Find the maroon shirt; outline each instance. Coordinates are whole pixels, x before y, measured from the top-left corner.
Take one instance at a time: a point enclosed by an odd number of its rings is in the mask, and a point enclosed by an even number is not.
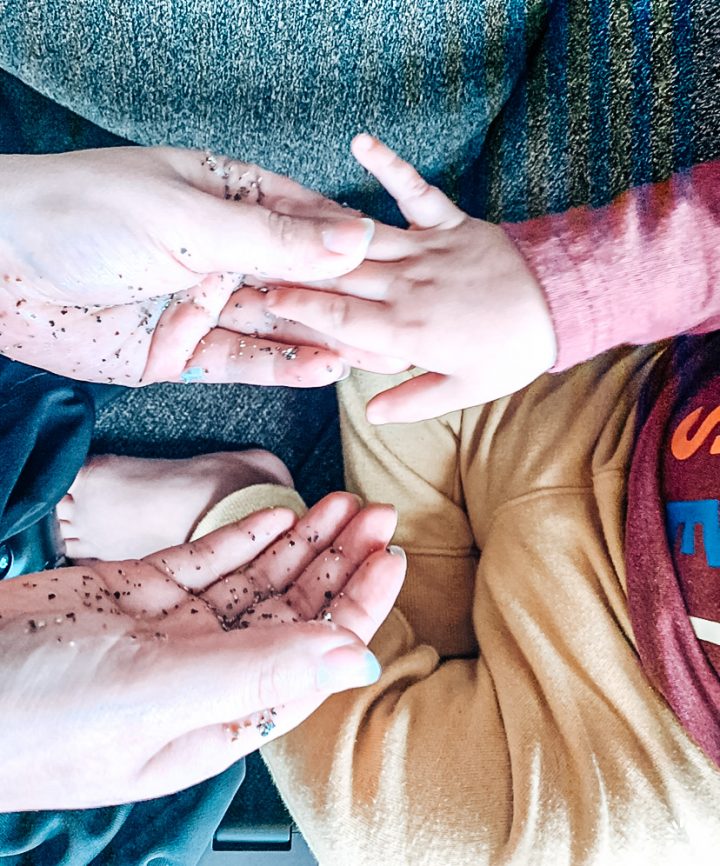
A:
[[[626,540],[627,585],[630,614],[643,668],[654,686],[662,693],[689,734],[720,767],[720,645],[697,635],[720,636],[720,340],[716,337],[680,340],[665,363],[659,365],[647,390],[657,394],[646,411],[641,407],[641,422],[629,477]]]

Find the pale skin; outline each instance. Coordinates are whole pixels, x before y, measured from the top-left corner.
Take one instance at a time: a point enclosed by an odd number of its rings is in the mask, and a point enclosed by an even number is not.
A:
[[[19,578],[0,585],[1,712],[4,732],[0,747],[0,811],[95,807],[165,795],[210,777],[259,746],[299,724],[331,693],[370,683],[379,676],[379,666],[365,646],[391,609],[403,580],[406,559],[397,548],[387,549],[397,518],[389,506],[365,507],[351,494],[331,494],[300,519],[287,509],[264,510],[199,540],[136,560],[99,562]]]
[[[381,506],[362,509],[356,497],[334,493],[299,522],[284,508],[258,514],[205,540],[135,561],[95,562],[0,583],[0,710],[2,717],[0,811],[97,807],[167,794],[215,774],[261,744],[298,724],[332,692],[373,682],[380,668],[365,646],[394,603],[404,574],[404,556],[386,549],[396,523],[393,509]],[[127,148],[45,157],[0,157],[0,351],[9,357],[81,379],[137,385],[153,381],[182,381],[185,373],[201,368],[191,380],[308,386],[326,384],[346,375],[345,346],[304,326],[268,315],[256,286],[268,280],[332,278],[357,266],[366,252],[373,226],[292,182],[247,165],[185,150]],[[286,471],[261,452],[236,461],[244,484],[257,480],[289,482]],[[399,369],[396,361],[353,349],[353,361],[380,370]],[[186,537],[189,526],[177,526],[166,541],[177,545]],[[221,491],[201,490],[201,510]],[[286,532],[300,532],[291,546]]]
[[[44,156],[0,156],[0,187],[4,193],[0,218],[0,351],[8,357],[79,379],[135,385],[158,381],[238,382],[303,387],[325,385],[345,376],[350,362],[385,372],[400,368],[397,363],[356,349],[348,363],[343,356],[347,347],[300,325],[270,315],[256,287],[268,280],[333,278],[356,267],[364,257],[374,225],[291,181],[248,164],[191,151],[132,147]]]
[[[352,346],[381,354],[393,355],[425,372],[376,396],[367,407],[368,420],[375,423],[418,421],[486,402],[521,389],[551,367],[557,354],[553,326],[540,286],[514,244],[500,227],[469,217],[385,145],[367,135],[356,136],[351,147],[356,158],[392,195],[410,226],[405,230],[378,225],[363,264],[344,276],[301,286],[280,286],[267,297],[268,307],[274,314],[296,320]]]

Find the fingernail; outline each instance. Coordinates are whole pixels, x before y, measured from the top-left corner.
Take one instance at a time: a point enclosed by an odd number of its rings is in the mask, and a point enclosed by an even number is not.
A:
[[[350,377],[352,369],[349,365],[345,364],[343,367],[341,375],[336,379],[336,382],[339,382],[347,380]]]
[[[321,661],[321,665],[317,673],[317,684],[319,689],[323,691],[336,691],[369,685],[377,681],[381,673],[381,667],[375,655],[368,649],[352,645],[334,649],[324,655]]]
[[[333,227],[322,232],[323,245],[328,250],[335,253],[345,255],[355,254],[366,249],[372,239],[375,229],[373,220],[366,218],[358,219],[339,222]]]
[[[365,151],[369,150],[373,145],[375,141],[371,135],[367,133],[360,133],[355,138],[353,143],[355,147]]]
[[[403,548],[397,545],[389,545],[387,549],[391,555],[398,556],[406,560],[406,554]]]
[[[195,366],[182,371],[180,378],[182,383],[187,384],[202,381],[204,376],[203,367]]]

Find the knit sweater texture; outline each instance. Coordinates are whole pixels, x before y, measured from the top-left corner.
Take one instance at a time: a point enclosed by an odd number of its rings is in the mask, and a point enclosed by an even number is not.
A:
[[[347,153],[351,135],[364,129],[380,136],[475,215],[515,221],[584,204],[602,205],[627,188],[669,177],[675,171],[720,155],[720,5],[714,0],[322,0],[276,0],[266,3],[237,0],[0,0],[0,67],[42,93],[111,132],[140,143],[206,147],[258,162],[383,218],[393,218],[392,205]]]

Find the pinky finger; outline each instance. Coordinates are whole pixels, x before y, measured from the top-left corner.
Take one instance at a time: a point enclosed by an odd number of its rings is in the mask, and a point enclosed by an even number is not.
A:
[[[351,148],[354,156],[383,186],[394,199],[403,215],[411,225],[420,228],[449,228],[462,222],[465,216],[442,191],[426,182],[412,165],[403,160],[393,151],[381,142],[366,133],[354,137]]]

